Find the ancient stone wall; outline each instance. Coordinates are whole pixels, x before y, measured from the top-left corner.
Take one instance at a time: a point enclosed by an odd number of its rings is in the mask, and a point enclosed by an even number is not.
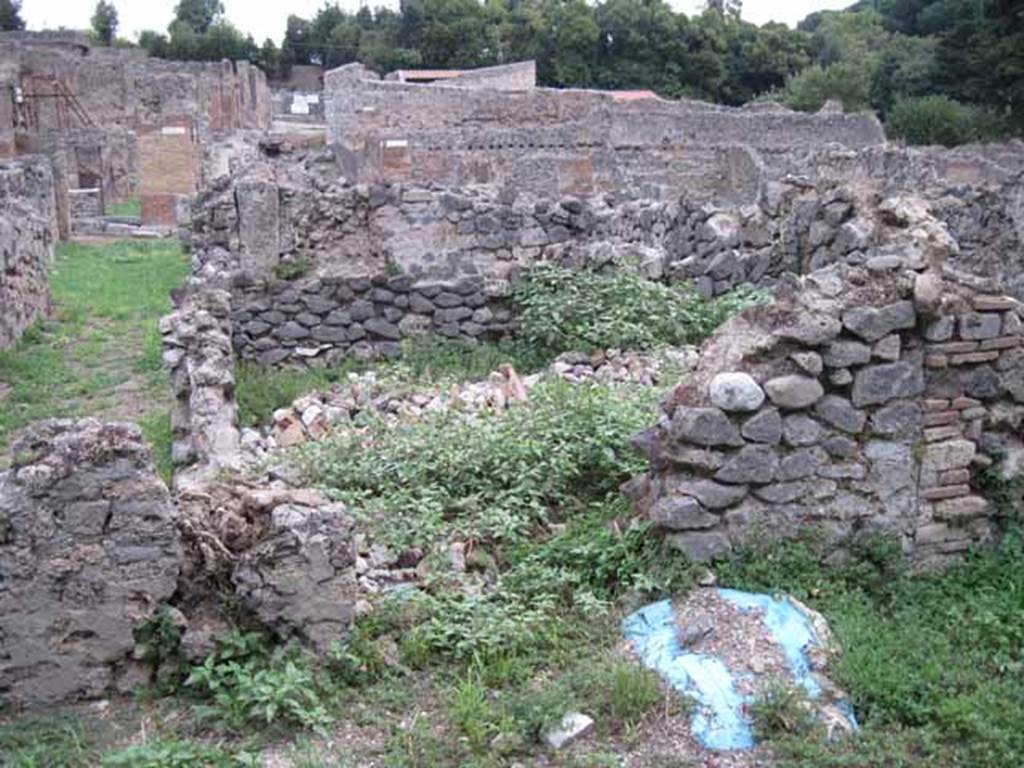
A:
[[[536,61],[525,61],[468,70],[462,73],[452,81],[457,87],[501,90],[524,90],[536,88]]]
[[[325,74],[328,139],[339,151],[348,178],[362,181],[405,180],[450,184],[493,183],[535,193],[566,192],[581,194],[638,188],[648,197],[673,196],[689,186],[711,198],[727,174],[717,150],[744,144],[768,157],[800,147],[821,147],[833,142],[856,149],[885,141],[879,124],[872,115],[807,115],[786,110],[736,109],[689,101],[623,100],[608,92],[538,88],[512,91],[458,87],[461,78],[441,84],[422,85],[375,80],[359,65],[347,65]]]
[[[50,306],[50,290],[47,272],[53,259],[54,247],[58,236],[53,172],[49,161],[44,157],[32,156],[0,163],[0,350],[14,344],[28,327],[48,313]]]
[[[172,458],[182,469],[175,474],[175,489],[189,488],[208,481],[222,471],[239,468],[239,434],[237,426],[237,408],[234,397],[234,358],[231,345],[230,295],[220,290],[203,290],[189,294],[175,312],[161,319],[160,329],[163,339],[163,363],[170,372],[176,400],[171,419],[173,435]]]
[[[38,423],[14,444],[12,469],[0,475],[0,703],[33,706],[106,695],[117,690],[126,693],[149,678],[146,664],[132,660],[135,628],[150,616],[176,589],[182,555],[175,507],[153,468],[149,451],[137,426],[125,424],[101,424],[94,420],[52,420]]]
[[[1009,477],[1019,473],[1024,446],[1019,433],[1024,415],[1024,305],[1001,294],[998,285],[938,267],[919,272],[895,261],[868,268],[837,265],[781,285],[773,304],[748,310],[728,323],[704,346],[697,371],[667,397],[660,423],[638,436],[635,443],[650,462],[650,470],[625,488],[637,507],[681,552],[698,561],[720,555],[755,536],[790,537],[813,530],[840,555],[856,536],[868,532],[896,533],[908,558],[919,565],[940,564],[997,535],[1001,511],[984,498],[978,471],[986,468]]]
[[[612,262],[631,265],[653,279],[691,281],[703,295],[719,295],[741,284],[770,285],[783,273],[803,273],[839,262],[855,265],[892,256],[879,246],[872,194],[829,182],[767,181],[757,205],[719,206],[681,198],[673,202],[512,194],[487,186],[453,189],[392,185],[364,186],[338,182],[330,152],[259,159],[202,195],[194,210],[192,242],[196,278],[214,278],[234,292],[235,346],[243,356],[268,362],[299,361],[343,351],[393,353],[399,339],[427,332],[453,337],[476,338],[505,334],[510,328],[508,297],[521,270],[542,260],[577,267],[599,267]]]
[[[150,196],[146,188],[169,186],[160,164],[142,163],[135,136],[185,127],[196,146],[237,130],[269,128],[271,117],[270,93],[262,70],[245,62],[171,62],[148,58],[142,50],[92,47],[84,37],[73,33],[0,33],[0,82],[22,88],[24,112],[19,119],[0,108],[0,156],[4,155],[8,134],[14,137],[14,153],[44,152],[54,158],[68,189],[102,187],[105,201],[124,201],[140,194],[151,199],[142,212],[148,223],[173,224],[177,205],[164,189]],[[157,177],[146,176],[155,167]]]

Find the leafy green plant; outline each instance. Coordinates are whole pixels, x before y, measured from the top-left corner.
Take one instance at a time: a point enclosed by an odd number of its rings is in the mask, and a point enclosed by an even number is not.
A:
[[[240,768],[245,765],[255,764],[242,757],[241,759],[219,747],[175,739],[153,741],[146,744],[132,746],[107,754],[102,761],[103,768]]]
[[[530,405],[500,413],[465,414],[453,411],[397,428],[371,424],[369,434],[349,434],[303,447],[294,462],[310,483],[327,486],[361,513],[370,523],[379,522],[379,534],[398,547],[428,542],[454,531],[479,543],[515,541],[542,523],[571,517],[591,502],[617,495],[618,486],[643,466],[629,446],[627,439],[649,420],[653,393],[640,389],[615,391],[601,387],[573,387],[558,381],[533,388]]]
[[[136,646],[140,651],[142,660],[149,664],[154,673],[164,666],[178,671],[164,678],[163,692],[168,693],[183,679],[185,661],[180,646],[181,630],[174,620],[169,606],[161,605],[154,614],[135,628],[134,635]]]
[[[964,104],[941,94],[900,99],[895,102],[887,117],[886,127],[890,135],[913,145],[937,145],[952,146],[996,137],[1006,130],[996,116],[980,108]]]
[[[300,256],[291,260],[278,262],[274,267],[274,271],[277,278],[281,280],[290,281],[298,279],[309,273],[313,265],[312,261],[307,256]]]
[[[732,313],[756,300],[758,295],[748,291],[738,291],[715,300],[705,300],[686,284],[669,285],[653,281],[626,269],[609,272],[588,271],[542,264],[529,269],[518,284],[515,295],[519,321],[519,335],[534,348],[552,356],[567,350],[588,351],[599,348],[651,349],[658,346],[697,342],[704,338]]]
[[[265,638],[257,633],[232,633],[219,639],[217,650],[206,658],[203,663],[192,668],[185,685],[204,701],[196,705],[196,713],[236,732],[248,726],[276,724],[320,730],[332,722],[324,690],[310,657],[282,647],[270,653]]]

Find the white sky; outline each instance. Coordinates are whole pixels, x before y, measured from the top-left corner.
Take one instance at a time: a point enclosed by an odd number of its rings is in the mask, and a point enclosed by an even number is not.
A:
[[[264,0],[223,0],[227,18],[245,33],[251,33],[259,44],[268,36],[280,44],[288,15],[294,14],[310,19],[323,4],[325,0],[289,0],[285,2],[268,2]],[[89,26],[96,0],[23,0],[22,15],[30,29],[57,28],[84,29]],[[853,0],[744,0],[742,17],[757,24],[775,20],[794,25],[814,10],[843,8],[852,4]],[[120,35],[134,39],[143,28],[165,31],[177,0],[113,0],[120,16]],[[357,10],[362,4],[398,7],[398,0],[370,0],[362,3],[358,0],[338,0],[344,9]],[[703,0],[669,0],[674,7],[687,13],[699,11],[704,5]]]

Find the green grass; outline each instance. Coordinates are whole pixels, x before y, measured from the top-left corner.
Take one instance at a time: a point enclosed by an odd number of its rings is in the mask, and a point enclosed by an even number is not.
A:
[[[829,570],[813,563],[814,547],[801,542],[762,549],[724,566],[718,574],[725,584],[742,588],[787,590],[801,596],[826,615],[844,653],[834,672],[834,679],[850,693],[863,729],[857,738],[826,745],[819,736],[783,735],[773,743],[779,754],[779,765],[821,768],[864,765],[994,768],[1024,764],[1024,555],[1018,535],[1011,535],[998,551],[976,554],[965,564],[937,574],[908,574],[892,568],[892,557],[878,557],[884,548],[865,548],[856,566]]]
[[[63,768],[86,768],[97,764],[100,752],[94,740],[95,735],[91,729],[77,717],[65,715],[51,715],[22,718],[6,725],[0,725],[0,763],[6,768],[49,768],[54,765]]]
[[[188,263],[177,241],[119,242],[107,245],[60,244],[51,276],[55,314],[29,331],[15,348],[0,353],[0,380],[8,391],[0,402],[0,449],[5,448],[13,435],[31,421],[53,417],[95,416],[139,420],[155,449],[157,462],[166,476],[170,458],[169,399],[166,375],[160,368],[160,342],[156,320],[171,309],[168,292],[182,283],[188,271]]]
[[[141,201],[136,197],[131,199],[117,203],[111,203],[106,206],[106,214],[117,216],[141,216]]]

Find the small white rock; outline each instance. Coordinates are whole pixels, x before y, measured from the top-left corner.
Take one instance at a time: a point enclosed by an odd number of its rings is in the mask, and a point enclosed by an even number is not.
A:
[[[725,411],[755,411],[762,405],[765,399],[765,393],[754,379],[748,374],[740,372],[730,372],[716,375],[712,380],[709,389],[709,394],[713,404]]]
[[[577,712],[569,712],[562,719],[561,723],[544,734],[544,739],[548,746],[554,749],[561,749],[589,733],[594,728],[594,720],[585,714]]]

